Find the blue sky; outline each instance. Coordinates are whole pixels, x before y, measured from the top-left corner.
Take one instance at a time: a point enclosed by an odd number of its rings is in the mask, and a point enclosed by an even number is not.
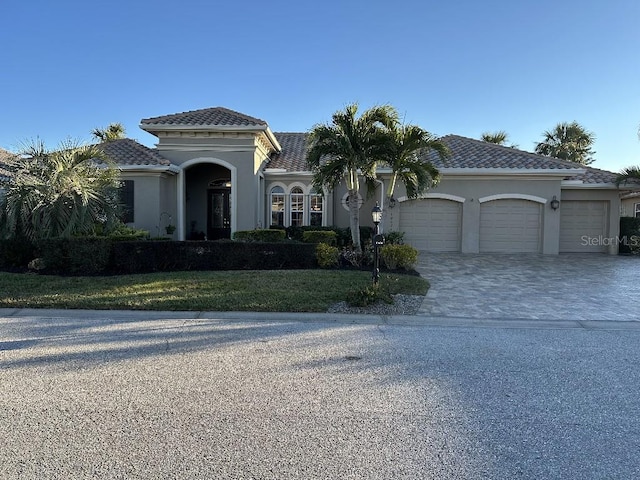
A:
[[[291,0],[228,2],[193,0],[171,2],[164,0],[1,0],[0,13],[0,147],[15,151],[21,142],[39,136],[52,148],[67,137],[89,141],[91,129],[119,121],[126,127],[128,136],[152,147],[156,139],[137,127],[143,118],[220,105],[266,120],[274,131],[306,131],[352,101],[364,108],[389,102],[406,120],[441,136],[451,133],[477,138],[485,131],[505,130],[521,149],[532,151],[544,131],[563,121],[577,121],[597,136],[594,167],[615,171],[640,163],[640,143],[637,134],[640,123],[640,3],[636,0],[494,0],[476,1],[388,0],[307,2]]]

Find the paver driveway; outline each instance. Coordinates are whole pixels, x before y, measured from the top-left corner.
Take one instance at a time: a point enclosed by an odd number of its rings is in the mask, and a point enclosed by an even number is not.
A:
[[[463,318],[636,321],[640,318],[636,303],[640,294],[640,257],[587,254],[543,255],[436,254],[422,252],[417,270],[431,282],[432,286],[420,310],[420,315]]]

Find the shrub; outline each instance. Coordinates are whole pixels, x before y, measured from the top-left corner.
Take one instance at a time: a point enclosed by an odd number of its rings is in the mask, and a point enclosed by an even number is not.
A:
[[[316,245],[292,242],[265,243],[261,242],[242,242],[226,240],[214,241],[161,241],[117,242],[113,244],[113,273],[130,273],[184,270],[249,270],[272,269],[308,269],[317,267],[315,252]]]
[[[37,240],[36,246],[41,260],[41,265],[47,273],[58,273],[78,275],[93,275],[103,273],[109,268],[110,263],[112,242],[107,237],[75,237],[73,238],[54,238]]]
[[[620,217],[620,233],[619,254],[640,254],[640,218],[628,217]]]
[[[31,241],[25,238],[12,238],[0,240],[0,268],[8,268],[25,267],[35,256],[34,252],[35,248]]]
[[[348,292],[347,297],[347,302],[350,306],[359,307],[364,307],[375,304],[379,301],[382,301],[389,304],[393,304],[393,298],[387,289],[379,285],[381,284],[375,285],[371,284],[361,289]]]
[[[395,231],[391,231],[389,232],[384,234],[385,239],[385,243],[391,245],[403,245],[404,243],[404,238],[405,232]]]
[[[409,270],[413,268],[417,261],[418,255],[418,251],[414,248],[408,245],[395,245],[384,245],[381,250],[381,258],[385,266],[390,270],[401,269]]]
[[[337,236],[335,231],[323,231],[312,230],[308,231],[303,231],[303,242],[308,243],[323,243],[335,246],[337,242],[336,238]]]
[[[338,266],[340,254],[338,248],[322,242],[317,244],[316,249],[316,255],[318,266],[321,268],[332,268]]]
[[[285,230],[279,229],[255,229],[257,230],[240,231],[234,232],[234,240],[245,242],[273,242],[284,241],[286,238],[286,234]]]

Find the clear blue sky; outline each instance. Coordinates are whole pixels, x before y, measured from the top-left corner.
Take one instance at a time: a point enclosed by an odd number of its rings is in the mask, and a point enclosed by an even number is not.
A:
[[[613,171],[640,163],[640,144],[637,133],[640,122],[640,2],[636,0],[478,0],[323,1],[285,0],[230,2],[195,0],[168,1],[164,0],[1,0],[0,9],[0,147],[14,151],[22,141],[39,136],[52,148],[67,137],[89,141],[91,129],[119,121],[126,127],[128,136],[152,147],[156,138],[138,128],[141,118],[221,105],[268,121],[273,131],[306,131],[315,124],[327,121],[333,112],[356,100],[364,108],[389,102],[409,121],[439,135],[452,133],[477,138],[485,131],[505,130],[521,149],[532,151],[544,131],[563,121],[577,121],[596,135],[596,167]]]

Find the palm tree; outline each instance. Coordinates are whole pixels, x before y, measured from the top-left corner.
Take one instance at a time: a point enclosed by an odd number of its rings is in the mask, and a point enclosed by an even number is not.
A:
[[[48,151],[39,139],[26,146],[21,155],[10,160],[6,165],[11,177],[2,181],[5,193],[0,202],[0,232],[4,238],[26,238],[30,240],[42,238],[67,237],[92,233],[98,223],[107,231],[118,223],[118,211],[117,190],[119,186],[117,169],[105,160],[103,152],[95,146],[83,146],[71,141],[64,142],[56,151]]]
[[[623,183],[627,183],[627,181],[632,180],[636,180],[640,181],[640,166],[634,166],[625,168],[617,175],[616,180],[616,185],[619,186]]]
[[[306,160],[313,174],[313,185],[319,192],[326,188],[331,191],[344,180],[348,191],[348,204],[350,215],[350,224],[353,246],[356,252],[361,253],[360,235],[359,208],[360,175],[363,177],[368,187],[374,187],[376,162],[383,160],[385,144],[389,141],[387,129],[395,126],[398,122],[397,112],[390,106],[378,106],[368,109],[358,117],[358,104],[350,104],[343,110],[333,114],[331,123],[314,125],[310,133]]]
[[[431,150],[435,151],[443,160],[450,155],[449,148],[430,133],[417,126],[411,125],[394,126],[390,131],[391,141],[387,145],[388,150],[383,162],[392,169],[392,177],[387,190],[387,198],[392,199],[398,178],[405,184],[408,198],[415,198],[425,191],[439,182],[440,174],[436,167],[426,159],[426,153]]]
[[[92,134],[95,139],[102,143],[108,142],[124,138],[125,134],[125,129],[123,125],[119,123],[111,123],[108,127],[104,129],[96,128],[92,131]]]
[[[497,131],[495,132],[485,132],[481,134],[481,140],[489,143],[493,143],[498,145],[507,146],[507,144],[509,136],[505,131]],[[508,145],[511,148],[518,148],[518,144],[513,144]]]
[[[504,131],[499,131],[495,132],[485,132],[481,134],[481,140],[483,141],[500,145],[505,145],[508,138],[508,134]]]
[[[573,162],[585,165],[589,165],[596,160],[592,156],[595,152],[591,149],[595,140],[595,135],[585,129],[575,121],[570,123],[565,122],[557,124],[553,130],[543,132],[544,140],[536,145],[535,152],[539,154]]]

